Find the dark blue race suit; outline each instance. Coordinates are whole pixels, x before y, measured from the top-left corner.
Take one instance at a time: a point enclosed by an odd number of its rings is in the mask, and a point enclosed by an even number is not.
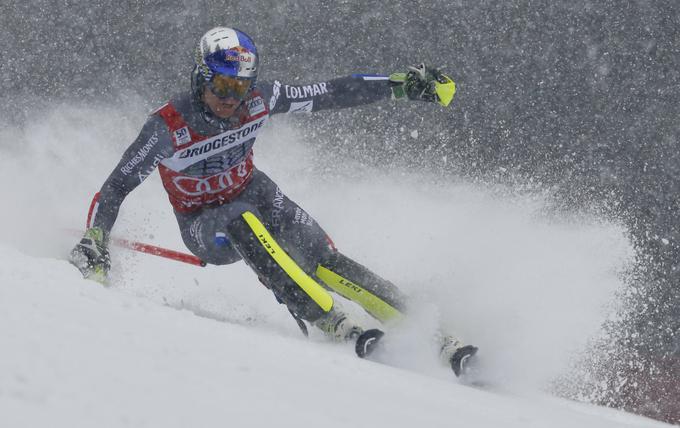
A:
[[[188,193],[193,195],[199,191],[212,192],[211,184],[201,177],[214,176],[224,187],[234,183],[225,171],[234,171],[233,178],[243,177],[243,182],[230,198],[185,209],[173,203],[183,241],[191,252],[207,263],[218,265],[229,264],[244,259],[268,288],[298,317],[311,321],[318,319],[325,312],[258,247],[251,230],[244,226],[242,214],[248,210],[256,215],[277,242],[308,275],[313,276],[320,265],[340,275],[400,311],[404,310],[405,298],[397,288],[337,251],[317,222],[298,205],[286,197],[279,187],[264,173],[245,161],[256,139],[240,132],[237,139],[228,132],[243,126],[243,117],[256,112],[258,117],[281,113],[308,112],[357,106],[388,99],[391,93],[386,78],[351,76],[308,85],[289,85],[278,82],[257,84],[258,99],[244,102],[233,118],[222,120],[211,114],[200,100],[189,91],[175,96],[168,102],[180,123],[177,129],[171,129],[167,115],[163,116],[160,109],[150,115],[139,135],[126,151],[120,161],[101,188],[98,208],[92,225],[103,229],[107,237],[116,219],[120,206],[126,196],[160,166],[165,186],[164,165],[175,166],[176,171],[169,171],[182,177],[168,175],[167,179],[185,187],[186,180],[194,180]],[[191,136],[187,134],[187,127],[195,138],[205,138],[203,146],[191,146]],[[182,163],[192,156],[198,160],[190,164]],[[209,138],[217,138],[212,144]],[[236,168],[248,168],[242,172]]]

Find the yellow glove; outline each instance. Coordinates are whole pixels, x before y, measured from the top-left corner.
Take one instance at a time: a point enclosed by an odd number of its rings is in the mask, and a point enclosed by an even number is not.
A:
[[[85,233],[83,237],[70,253],[69,261],[80,270],[84,278],[93,280],[102,284],[106,283],[108,272],[110,268],[110,259],[103,230],[99,228],[90,228]]]
[[[456,86],[454,81],[449,77],[436,68],[426,67],[424,63],[414,66],[408,66],[408,73],[394,73],[389,76],[389,81],[392,91],[392,98],[399,99],[407,98],[411,100],[416,100],[432,102],[436,102],[445,107],[449,105],[453,99],[456,91]]]

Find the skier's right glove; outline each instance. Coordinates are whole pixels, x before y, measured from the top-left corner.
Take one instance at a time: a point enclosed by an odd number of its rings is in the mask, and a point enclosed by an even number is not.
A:
[[[406,98],[413,100],[436,102],[445,107],[451,103],[456,91],[456,85],[450,77],[442,73],[439,69],[426,66],[422,63],[415,66],[409,66],[407,73],[394,73],[389,76],[389,82],[392,92],[392,99],[402,99]]]
[[[70,254],[69,261],[80,270],[84,278],[93,280],[102,284],[106,283],[108,272],[110,268],[110,260],[104,232],[101,228],[94,227],[87,230],[81,240],[73,249]]]

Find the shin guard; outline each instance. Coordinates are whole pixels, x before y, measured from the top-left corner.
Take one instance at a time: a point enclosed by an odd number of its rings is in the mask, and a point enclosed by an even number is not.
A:
[[[314,321],[333,308],[333,299],[329,292],[305,272],[281,247],[271,235],[259,219],[252,213],[246,210],[241,217],[230,224],[228,228],[233,243],[243,258],[262,280],[289,309],[298,316],[309,321]]]
[[[330,288],[344,297],[355,302],[365,309],[370,315],[382,322],[391,322],[402,319],[406,304],[406,297],[391,283],[381,278],[363,266],[340,253],[335,253],[328,263],[319,264],[316,271],[316,276],[320,279]]]

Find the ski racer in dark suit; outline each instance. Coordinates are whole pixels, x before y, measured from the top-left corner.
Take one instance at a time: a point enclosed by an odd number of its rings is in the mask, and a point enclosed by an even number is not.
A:
[[[289,310],[305,332],[304,320],[318,327],[331,337],[341,340],[365,338],[361,356],[369,351],[368,345],[383,334],[376,330],[365,331],[342,310],[329,292],[331,290],[356,302],[381,322],[388,323],[400,319],[407,309],[407,299],[398,288],[338,251],[328,236],[311,216],[287,197],[273,181],[253,164],[253,147],[258,133],[271,114],[291,112],[308,112],[361,105],[391,98],[405,98],[449,104],[455,92],[455,83],[437,70],[421,65],[391,76],[356,75],[305,85],[257,81],[259,57],[251,37],[236,29],[217,27],[207,32],[200,40],[196,51],[191,90],[177,95],[149,116],[139,135],[127,150],[100,190],[97,210],[84,237],[71,252],[70,260],[86,277],[104,283],[110,266],[107,243],[120,206],[127,195],[157,168],[177,219],[183,240],[190,251],[206,263],[221,265],[243,260],[253,269],[259,278]],[[442,357],[459,374],[468,358],[475,354],[476,348],[462,343],[451,336],[441,335]]]

